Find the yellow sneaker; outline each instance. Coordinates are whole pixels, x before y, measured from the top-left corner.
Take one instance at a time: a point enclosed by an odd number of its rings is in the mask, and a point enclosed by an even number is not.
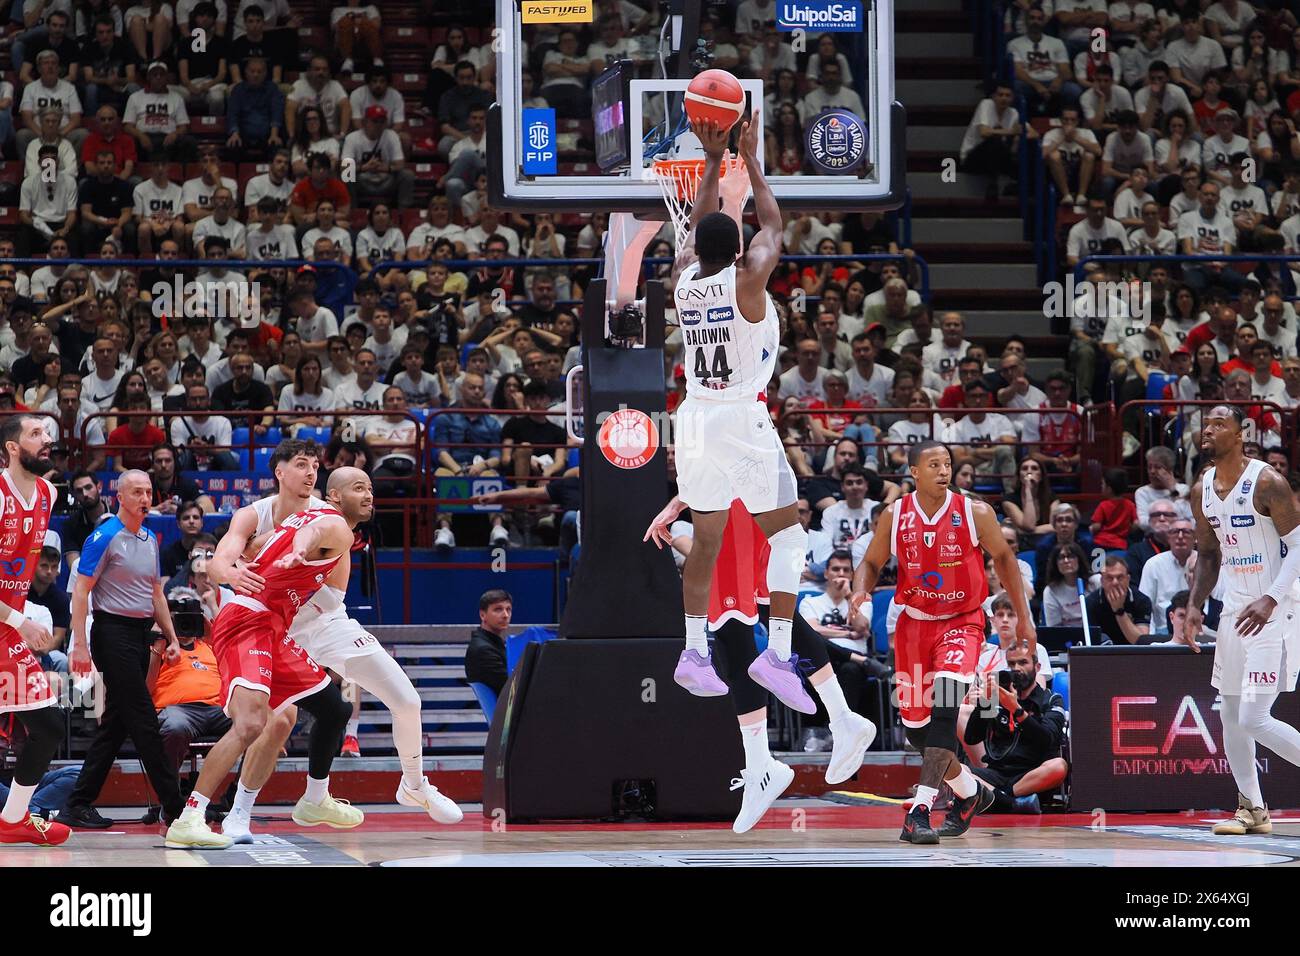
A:
[[[233,844],[231,839],[210,829],[205,820],[203,813],[188,808],[182,812],[181,816],[171,823],[165,835],[165,847],[173,849],[225,849]]]
[[[1268,807],[1251,807],[1249,801],[1239,794],[1239,806],[1233,819],[1219,822],[1213,826],[1212,833],[1216,835],[1239,835],[1271,833],[1272,827]]]
[[[291,818],[297,824],[304,827],[313,827],[323,824],[336,829],[350,829],[360,826],[364,821],[364,812],[350,805],[347,800],[338,800],[327,794],[321,803],[313,803],[307,800],[305,796],[299,800],[295,807]]]

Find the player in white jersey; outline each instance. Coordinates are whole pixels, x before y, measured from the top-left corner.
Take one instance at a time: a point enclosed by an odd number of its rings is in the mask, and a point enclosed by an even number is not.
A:
[[[361,625],[347,616],[344,597],[350,572],[350,560],[344,559],[332,570],[321,591],[300,609],[287,633],[319,663],[378,698],[392,713],[394,740],[403,773],[395,798],[399,804],[423,808],[436,822],[453,824],[463,819],[463,812],[424,777],[422,747],[421,698],[400,666]],[[328,506],[313,494],[319,465],[319,450],[314,442],[283,440],[272,455],[271,464],[279,486],[278,494],[241,508],[235,514],[208,567],[212,580],[232,586],[237,592],[255,596],[263,581],[250,562],[276,527],[294,513]],[[245,756],[234,805],[223,823],[223,834],[237,841],[249,841],[251,813],[258,793],[273,771],[278,755],[293,726],[294,717],[273,719]],[[336,828],[348,821],[318,820]],[[301,822],[295,809],[294,822]]]
[[[1300,766],[1300,731],[1270,715],[1278,693],[1294,691],[1300,667],[1300,612],[1297,608],[1297,581],[1300,576],[1300,515],[1286,479],[1262,461],[1246,458],[1243,451],[1244,412],[1239,407],[1222,405],[1208,410],[1202,428],[1202,452],[1214,460],[1202,477],[1200,494],[1191,494],[1199,552],[1181,640],[1199,653],[1198,639],[1203,625],[1202,609],[1221,573],[1225,576],[1222,610],[1215,649],[1212,684],[1220,693],[1224,749],[1240,794],[1235,818],[1215,825],[1213,833],[1224,835],[1271,832],[1271,823],[1259,784],[1255,760],[1256,742]]]
[[[719,174],[730,133],[713,123],[691,126],[705,150],[706,164],[691,216],[690,230],[677,253],[671,280],[686,356],[687,395],[675,414],[675,444],[679,497],[692,511],[694,541],[683,570],[686,645],[674,674],[676,682],[697,696],[721,696],[729,690],[712,665],[705,633],[711,582],[733,499],[740,499],[771,544],[766,580],[771,597],[769,645],[748,669],[749,676],[795,710],[810,714],[816,709],[803,687],[791,649],[792,618],[807,545],[807,533],[798,521],[796,481],[763,399],[776,362],[780,320],[766,287],[782,250],[782,216],[759,165],[757,124],[752,117],[742,123],[736,148],[745,165],[760,227],[743,256],[738,207],[731,214],[719,211]],[[764,785],[746,779],[746,787]]]

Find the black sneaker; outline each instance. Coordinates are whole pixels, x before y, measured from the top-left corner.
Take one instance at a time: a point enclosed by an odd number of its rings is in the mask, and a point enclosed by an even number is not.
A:
[[[937,845],[939,841],[939,836],[930,825],[930,809],[921,805],[915,805],[907,814],[904,825],[899,837],[900,841],[920,845]]]
[[[994,792],[990,788],[979,786],[976,794],[968,798],[954,800],[938,833],[940,837],[961,836],[968,830],[975,816],[989,809],[994,801]]]
[[[92,829],[97,830],[108,829],[114,826],[114,821],[106,818],[99,814],[93,807],[70,806],[59,812],[57,818],[58,822],[75,829]]]

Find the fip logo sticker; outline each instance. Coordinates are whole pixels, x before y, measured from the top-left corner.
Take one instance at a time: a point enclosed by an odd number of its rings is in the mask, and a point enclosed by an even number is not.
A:
[[[863,4],[859,0],[779,0],[776,16],[777,30],[786,32],[802,29],[812,29],[822,32],[833,31],[862,32],[864,28]]]
[[[524,146],[522,167],[524,175],[554,175],[558,172],[556,141],[556,110],[547,108],[531,108],[522,110],[522,126]]]
[[[832,174],[843,174],[853,172],[865,156],[867,146],[867,131],[862,119],[850,112],[843,110],[829,110],[818,115],[809,123],[806,138],[807,154],[814,165],[824,172]]]

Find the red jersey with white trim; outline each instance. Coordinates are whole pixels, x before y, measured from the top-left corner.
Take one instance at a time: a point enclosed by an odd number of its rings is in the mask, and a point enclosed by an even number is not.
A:
[[[943,619],[978,609],[989,593],[983,551],[979,542],[969,497],[948,491],[943,504],[934,516],[928,517],[920,506],[915,491],[898,500],[893,514],[892,543],[899,570],[894,600],[919,619]]]
[[[23,500],[7,468],[0,473],[0,604],[19,611],[23,610],[51,516],[55,495],[53,487],[45,478],[38,478],[31,501]]]
[[[715,629],[731,619],[753,624],[759,620],[758,605],[770,603],[766,574],[771,545],[741,499],[732,501],[727,525],[718,557],[715,563],[707,622]]]
[[[297,531],[313,522],[329,516],[340,516],[339,512],[331,508],[321,508],[301,511],[286,518],[276,529],[253,560],[254,570],[264,578],[264,589],[252,596],[251,600],[282,620],[287,629],[299,610],[323,585],[330,572],[343,557],[343,553],[324,560],[308,561],[292,569],[274,568],[274,562],[291,552]],[[247,598],[238,602],[252,607]]]

